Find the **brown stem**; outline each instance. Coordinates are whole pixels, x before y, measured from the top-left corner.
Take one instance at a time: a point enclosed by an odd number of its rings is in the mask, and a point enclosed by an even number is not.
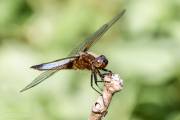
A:
[[[95,103],[94,104],[92,108],[92,110],[89,117],[89,120],[102,120],[103,116],[104,118],[107,113],[107,110],[109,106],[112,99],[113,94],[117,92],[118,92],[123,89],[123,80],[119,78],[120,77],[116,74],[109,74],[105,75],[104,79],[105,83],[104,81],[104,86],[102,96],[99,96]]]

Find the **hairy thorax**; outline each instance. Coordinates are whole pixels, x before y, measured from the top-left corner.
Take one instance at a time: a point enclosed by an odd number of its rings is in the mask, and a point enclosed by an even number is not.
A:
[[[74,60],[73,64],[73,68],[76,69],[86,69],[91,70],[92,69],[93,61],[95,60],[96,56],[91,53],[87,52],[85,53],[81,52],[83,53],[80,53],[80,55],[78,59]]]

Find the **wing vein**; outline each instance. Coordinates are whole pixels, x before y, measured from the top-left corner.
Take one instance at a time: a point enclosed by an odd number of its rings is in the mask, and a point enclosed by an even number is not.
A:
[[[126,10],[124,10],[108,22],[102,26],[94,33],[86,39],[79,45],[74,49],[73,49],[69,55],[70,56],[78,54],[80,52],[84,52],[88,51],[91,46],[103,36],[106,31],[108,31],[109,28],[121,18],[124,14]]]

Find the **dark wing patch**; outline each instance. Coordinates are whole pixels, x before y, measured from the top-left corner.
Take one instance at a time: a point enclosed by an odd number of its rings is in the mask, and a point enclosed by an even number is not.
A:
[[[72,62],[70,62],[76,58],[78,57],[68,57],[70,58],[61,59],[51,62],[44,64],[36,65],[31,67],[39,70],[46,70],[46,71],[42,73],[33,80],[33,81],[20,91],[21,92],[25,91],[37,85],[45,80],[57,72],[62,69],[66,69],[66,68],[70,69],[72,65]]]
[[[78,58],[76,57],[67,57],[69,58],[65,58],[61,59],[46,63],[44,63],[37,65],[31,66],[31,68],[35,69],[43,71],[41,70],[52,70],[58,68],[59,68],[64,65],[66,66],[66,65],[71,63],[75,58]]]
[[[109,28],[121,18],[124,14],[126,10],[124,10],[120,13],[107,23],[105,24],[101,27],[94,33],[82,42],[79,46],[72,50],[72,52],[68,55],[70,56],[78,54],[80,52],[85,52],[89,50],[89,49],[93,44],[94,43],[100,39]]]

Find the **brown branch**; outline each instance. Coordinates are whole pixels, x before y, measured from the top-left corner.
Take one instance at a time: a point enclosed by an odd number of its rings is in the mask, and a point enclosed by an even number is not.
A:
[[[118,92],[123,89],[123,80],[119,78],[120,77],[116,74],[109,74],[105,75],[104,79],[105,83],[104,81],[104,86],[102,96],[99,96],[97,100],[94,104],[92,108],[92,110],[89,117],[89,120],[102,120],[103,116],[104,118],[107,113],[107,110],[110,104],[112,97],[114,94],[114,93]]]

